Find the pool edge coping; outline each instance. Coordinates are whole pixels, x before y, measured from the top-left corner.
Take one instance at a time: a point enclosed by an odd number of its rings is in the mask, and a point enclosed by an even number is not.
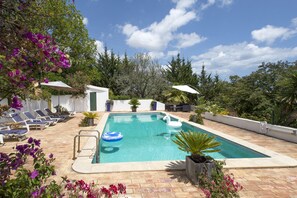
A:
[[[136,162],[114,163],[91,164],[95,153],[96,142],[94,138],[89,138],[77,158],[72,165],[72,169],[76,172],[81,173],[101,173],[114,172],[137,171],[155,171],[162,170],[166,171],[171,170],[185,170],[185,164],[184,160],[161,161],[145,162]],[[297,160],[287,156],[265,148],[230,135],[224,133],[196,123],[190,122],[187,120],[171,114],[167,112],[159,111],[146,111],[137,113],[152,113],[156,112],[161,113],[168,114],[173,117],[178,119],[181,121],[202,129],[210,132],[221,137],[234,142],[238,144],[252,149],[270,157],[266,158],[247,158],[225,159],[226,165],[223,167],[232,169],[243,168],[264,168],[297,167]],[[96,130],[103,131],[110,112],[105,112],[102,117],[97,126],[96,125]],[[130,112],[111,112],[114,113],[132,113]]]

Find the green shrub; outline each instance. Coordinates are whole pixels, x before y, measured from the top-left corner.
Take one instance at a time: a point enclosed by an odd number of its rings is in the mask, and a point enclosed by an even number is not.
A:
[[[137,108],[140,104],[139,100],[136,98],[132,98],[129,102],[129,103],[131,106],[131,108]]]
[[[252,119],[250,120],[261,121],[269,121],[264,117],[260,117],[246,113],[244,113],[240,115],[241,118]]]
[[[202,114],[191,114],[189,118],[189,122],[190,121],[203,125],[204,124],[203,119],[201,115]]]
[[[120,95],[116,96],[111,96],[111,99],[114,100],[126,100],[130,99],[130,96],[124,95]]]

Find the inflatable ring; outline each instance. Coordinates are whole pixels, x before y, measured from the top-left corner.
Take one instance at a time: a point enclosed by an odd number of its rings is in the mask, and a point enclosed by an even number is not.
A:
[[[119,132],[106,132],[104,133],[103,133],[101,137],[102,139],[103,140],[107,142],[113,142],[120,141],[123,137],[123,135]]]

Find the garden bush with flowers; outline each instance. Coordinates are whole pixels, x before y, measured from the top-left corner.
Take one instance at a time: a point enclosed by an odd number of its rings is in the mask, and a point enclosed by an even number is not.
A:
[[[55,159],[53,154],[46,155],[40,146],[40,140],[29,138],[26,144],[15,146],[15,152],[9,154],[1,153],[0,151],[0,197],[6,198],[17,197],[31,197],[35,198],[44,197],[86,197],[91,198],[106,197],[110,198],[114,196],[124,195],[126,192],[126,188],[124,184],[111,185],[107,187],[101,187],[94,183],[87,183],[82,180],[71,180],[66,177],[62,177],[62,181],[59,185],[55,180],[51,179],[51,176],[56,175],[55,168],[52,164]]]
[[[207,198],[236,198],[240,197],[238,192],[243,189],[243,186],[236,182],[233,174],[226,174],[223,172],[223,168],[224,162],[219,161],[215,161],[215,167],[213,171],[212,170],[211,178],[208,178],[206,174],[202,173],[199,177],[199,185],[202,190]]]
[[[1,89],[0,100],[7,98],[11,100],[10,108],[21,109],[22,105],[20,98],[23,98],[31,93],[36,93],[40,81],[48,82],[48,79],[43,76],[49,72],[62,72],[62,69],[66,69],[70,67],[70,61],[68,55],[61,51],[56,43],[49,35],[45,35],[38,33],[27,32],[27,33],[23,35],[23,41],[26,45],[19,48],[12,49],[11,52],[6,54],[6,56],[0,56],[0,65],[1,83],[0,87]],[[8,110],[9,106],[2,106],[2,109]]]

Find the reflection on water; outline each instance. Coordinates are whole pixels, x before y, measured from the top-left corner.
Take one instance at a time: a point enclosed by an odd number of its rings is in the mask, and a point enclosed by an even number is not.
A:
[[[107,154],[115,153],[115,152],[119,151],[119,147],[106,146],[102,146],[101,148],[101,152]]]

